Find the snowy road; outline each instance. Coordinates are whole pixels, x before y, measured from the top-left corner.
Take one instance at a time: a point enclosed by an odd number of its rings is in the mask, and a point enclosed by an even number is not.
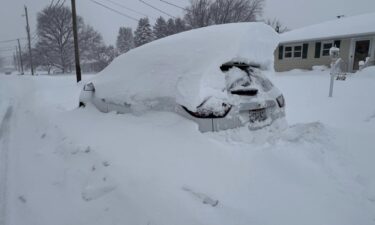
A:
[[[9,143],[10,121],[12,114],[12,110],[13,112],[12,106],[8,106],[7,110],[6,108],[5,114],[3,118],[0,123],[0,225],[6,225],[7,205],[7,184],[8,166],[9,158],[8,160]]]
[[[203,224],[222,225],[277,225],[281,224],[296,225],[336,224],[345,225],[375,225],[375,168],[373,162],[375,155],[375,135],[374,104],[369,104],[375,97],[375,77],[350,77],[347,82],[336,83],[333,99],[327,99],[328,81],[322,72],[291,72],[269,76],[283,92],[287,101],[287,116],[290,126],[285,132],[277,133],[267,130],[249,133],[245,128],[225,132],[204,134],[198,133],[196,124],[172,113],[162,112],[151,112],[140,115],[118,115],[114,113],[103,114],[92,108],[77,109],[79,88],[74,81],[74,77],[30,77],[0,76],[0,102],[1,190],[8,186],[8,192],[1,191],[1,225],[96,225],[108,224],[199,225]]]

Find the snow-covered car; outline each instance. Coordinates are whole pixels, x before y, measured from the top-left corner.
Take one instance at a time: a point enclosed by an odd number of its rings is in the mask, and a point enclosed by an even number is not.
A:
[[[139,113],[148,110],[154,110],[173,111],[196,122],[201,132],[224,130],[248,125],[250,129],[257,129],[271,124],[278,119],[285,119],[285,101],[282,94],[262,72],[273,67],[273,54],[278,42],[278,35],[268,26],[261,23],[238,23],[234,24],[218,25],[189,31],[158,40],[132,50],[118,57],[98,75],[84,85],[80,98],[80,106],[93,105],[102,112]]]

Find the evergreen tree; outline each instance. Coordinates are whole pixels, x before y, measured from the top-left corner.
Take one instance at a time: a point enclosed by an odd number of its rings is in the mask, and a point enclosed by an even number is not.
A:
[[[134,35],[134,42],[136,47],[138,47],[150,42],[153,40],[153,34],[150,23],[148,18],[141,18],[138,23],[137,29],[135,30]]]
[[[175,26],[175,22],[171,17],[169,20],[168,18],[167,25],[167,31],[168,35],[172,35],[177,33],[176,30]]]
[[[153,32],[155,39],[159,39],[168,36],[168,30],[167,23],[163,17],[159,17],[156,21],[155,25],[153,27]]]
[[[134,48],[134,39],[132,29],[127,27],[120,27],[116,43],[116,47],[120,54],[121,54],[125,53]]]
[[[175,33],[178,33],[188,30],[186,26],[186,24],[184,20],[178,17],[179,18],[176,18],[174,22],[175,24]]]

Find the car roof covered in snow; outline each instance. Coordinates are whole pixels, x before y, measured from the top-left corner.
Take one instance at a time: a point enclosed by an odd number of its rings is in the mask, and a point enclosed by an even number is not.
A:
[[[302,41],[307,41],[311,40],[324,39],[344,37],[348,37],[360,35],[373,34],[375,33],[375,13],[369,13],[356,16],[346,17],[325,22],[293,30],[282,34],[281,37],[281,42],[284,43]]]
[[[270,27],[262,23],[235,23],[233,24],[217,25],[184,32],[164,38],[134,49],[118,57],[93,80],[97,96],[119,104],[161,104],[173,101],[193,110],[208,97],[222,94],[225,83],[225,77],[220,69],[221,64],[233,61],[258,65],[265,69],[273,66],[273,53],[279,41],[279,35]]]

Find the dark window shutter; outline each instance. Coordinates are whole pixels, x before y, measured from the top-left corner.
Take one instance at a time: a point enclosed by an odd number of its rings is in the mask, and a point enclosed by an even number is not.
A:
[[[334,46],[338,48],[340,48],[341,41],[339,40],[335,40],[334,42]]]
[[[307,58],[308,54],[308,44],[306,43],[304,43],[303,46],[302,58],[305,59]]]
[[[280,45],[279,48],[278,58],[279,60],[283,59],[283,52],[284,48],[283,45]]]
[[[315,58],[320,58],[321,46],[321,42],[316,42],[315,45]]]

